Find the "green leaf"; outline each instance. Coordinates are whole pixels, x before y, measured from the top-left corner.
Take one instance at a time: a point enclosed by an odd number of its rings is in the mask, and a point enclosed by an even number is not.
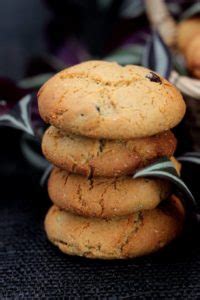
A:
[[[114,0],[97,0],[97,3],[101,10],[107,10],[111,5],[113,1]]]
[[[53,76],[53,73],[44,73],[46,74],[42,74],[35,76],[27,78],[24,79],[18,82],[18,86],[21,88],[30,89],[38,88],[46,82],[49,78]]]
[[[142,65],[150,69],[155,71],[161,75],[165,78],[169,78],[172,68],[172,56],[170,51],[157,31],[153,30],[153,33],[147,42],[143,52],[142,63]]]
[[[174,55],[173,58],[173,64],[175,69],[180,75],[184,76],[188,76],[188,71],[185,64],[185,60],[183,56],[179,54],[178,55]]]
[[[135,45],[133,46],[129,46],[121,48],[120,48],[114,52],[104,58],[105,60],[110,61],[116,61],[120,64],[122,65],[131,64],[141,64],[142,52],[143,47],[139,45]]]
[[[136,178],[145,177],[160,178],[165,179],[171,182],[176,188],[178,192],[182,195],[181,199],[186,209],[194,212],[196,209],[196,202],[191,192],[187,186],[181,179],[178,174],[172,162],[166,157],[164,157],[156,162],[136,172],[133,177],[134,179]]]
[[[198,0],[198,2],[194,4],[182,14],[181,19],[182,20],[190,18],[200,13],[200,3]]]
[[[120,15],[120,17],[125,18],[135,18],[139,16],[144,13],[145,9],[145,6],[143,1],[141,0],[125,0],[122,5]]]

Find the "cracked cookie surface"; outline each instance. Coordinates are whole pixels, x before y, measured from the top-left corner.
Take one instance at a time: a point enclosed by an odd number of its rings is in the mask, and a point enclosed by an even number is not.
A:
[[[148,254],[158,250],[170,242],[180,234],[183,226],[184,218],[184,209],[179,199],[174,196],[167,200],[158,207],[149,211],[143,211],[135,213],[126,217],[116,218],[107,220],[94,218],[85,218],[68,213],[56,206],[52,206],[46,216],[45,223],[45,229],[48,237],[51,242],[59,247],[62,252],[69,254],[83,256],[91,258],[110,259],[119,259],[130,258]]]
[[[177,125],[181,120],[185,112],[185,104],[181,95],[177,89],[170,83],[160,76],[143,67],[128,65],[124,67],[112,62],[98,61],[88,61],[64,70],[57,74],[45,83],[38,93],[38,102],[40,114],[45,121],[61,129],[66,132],[95,138],[118,139],[129,139],[150,136],[170,129]]]
[[[50,126],[46,131],[43,137],[42,146],[43,153],[48,160],[59,168],[64,169],[71,172],[88,176],[93,172],[93,176],[117,177],[122,175],[133,174],[136,169],[146,166],[157,159],[164,156],[170,157],[174,154],[176,147],[176,139],[171,131],[164,132],[151,137],[141,138],[129,140],[117,140],[93,139],[81,136],[71,135],[64,133],[53,126]]]
[[[66,171],[54,168],[50,176],[48,183],[48,192],[51,199],[56,205],[67,211],[80,215],[89,217],[108,218],[116,216],[122,216],[130,214],[137,211],[153,209],[163,200],[169,196],[171,192],[171,184],[167,181],[156,179],[147,179],[143,178],[133,179],[127,176],[115,178],[107,178],[101,177],[87,178],[81,175],[71,174]]]

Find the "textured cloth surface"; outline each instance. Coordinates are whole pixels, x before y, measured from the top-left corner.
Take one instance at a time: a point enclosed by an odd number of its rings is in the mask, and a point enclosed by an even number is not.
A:
[[[47,240],[43,228],[43,219],[48,208],[51,204],[47,197],[46,189],[41,189],[38,184],[39,176],[27,165],[23,162],[23,158],[11,148],[4,153],[1,148],[0,167],[1,192],[0,203],[0,299],[65,299],[72,298],[81,299],[89,297],[93,299],[162,299],[200,299],[200,242],[199,227],[194,231],[161,252],[150,256],[134,260],[120,261],[100,261],[68,256],[63,254]],[[193,183],[198,176],[193,167],[192,172],[187,166],[187,172],[184,172]],[[198,184],[195,192],[195,186],[193,190],[197,197]]]
[[[44,196],[41,192],[36,199],[29,199],[28,194],[24,195],[14,201],[10,200],[9,209],[5,204],[1,209],[0,234],[1,248],[0,253],[1,257],[0,262],[0,299],[9,298],[15,299],[20,298],[28,299],[32,298],[45,299],[51,298],[74,297],[93,296],[104,297],[134,297],[138,299],[151,298],[178,298],[197,299],[200,295],[200,242],[196,242],[192,237],[189,241],[185,238],[174,244],[164,251],[151,256],[135,260],[121,261],[97,261],[74,257],[70,257],[63,254],[49,243],[46,238],[43,229],[43,220],[48,204],[45,200]],[[35,191],[33,196],[36,197]]]

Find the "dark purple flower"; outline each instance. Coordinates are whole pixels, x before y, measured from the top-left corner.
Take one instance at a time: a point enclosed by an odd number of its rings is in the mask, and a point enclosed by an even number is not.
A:
[[[20,88],[15,84],[15,82],[9,79],[0,77],[0,115],[4,114],[10,110],[26,93],[27,95],[27,90]]]
[[[65,66],[69,66],[80,63],[81,62],[89,59],[90,57],[86,49],[77,39],[73,38],[69,39],[67,39],[63,45],[57,49],[56,53],[55,54],[58,59],[63,62]]]

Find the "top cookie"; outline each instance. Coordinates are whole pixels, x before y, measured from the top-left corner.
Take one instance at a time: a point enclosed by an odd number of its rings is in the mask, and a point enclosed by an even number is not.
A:
[[[62,71],[49,80],[40,90],[38,94],[39,111],[42,117],[45,121],[66,132],[96,138],[119,139],[128,139],[149,136],[165,131],[177,125],[185,114],[185,104],[181,95],[177,89],[165,79],[146,68],[130,65],[123,67],[114,62],[96,61],[88,61]]]

